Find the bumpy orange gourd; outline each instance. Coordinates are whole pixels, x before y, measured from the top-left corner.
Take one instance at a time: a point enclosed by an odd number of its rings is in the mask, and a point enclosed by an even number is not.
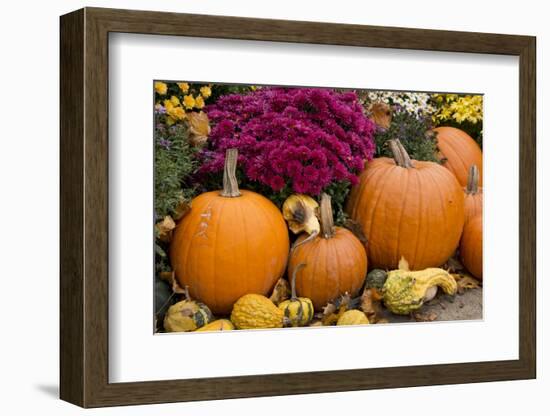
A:
[[[482,194],[482,188],[478,187],[479,172],[476,165],[472,165],[469,172],[467,185],[465,189],[465,224],[474,217],[482,214],[482,207],[483,203]]]
[[[175,230],[170,248],[170,260],[177,279],[182,286],[187,285],[192,296],[208,305],[214,314],[230,314],[233,305],[241,296],[252,293],[267,295],[284,272],[288,258],[289,248],[289,239],[286,224],[281,213],[275,205],[266,198],[254,192],[238,189],[235,173],[237,161],[237,149],[230,149],[226,154],[223,190],[203,193],[192,200],[190,212],[179,222]]]
[[[321,203],[321,232],[312,239],[306,235],[300,236],[291,252],[288,269],[288,273],[292,277],[296,272],[296,291],[299,296],[311,299],[315,310],[318,311],[330,301],[347,292],[354,296],[361,287],[367,273],[367,255],[364,247],[357,237],[350,231],[344,228],[333,226],[333,222],[330,196],[323,193]],[[307,265],[294,272],[302,263]],[[310,241],[304,242],[307,238]]]
[[[460,129],[452,127],[439,127],[434,129],[437,134],[437,146],[439,150],[442,161],[442,165],[451,171],[456,177],[461,186],[467,186],[468,175],[470,166],[476,165],[479,170],[479,186],[482,186],[482,152],[479,146],[472,137]]]
[[[482,216],[479,215],[471,219],[465,226],[460,247],[460,255],[464,265],[473,276],[481,280],[483,272],[482,251],[482,236],[483,232],[482,225]]]
[[[411,270],[421,270],[426,268],[439,266],[449,258],[458,246],[464,223],[464,194],[454,175],[437,163],[411,160],[399,140],[390,140],[389,144],[395,158],[377,158],[370,162],[360,176],[359,183],[353,187],[345,209],[349,216],[361,225],[368,240],[367,246],[369,262],[372,268],[396,269],[402,256],[406,259]]]

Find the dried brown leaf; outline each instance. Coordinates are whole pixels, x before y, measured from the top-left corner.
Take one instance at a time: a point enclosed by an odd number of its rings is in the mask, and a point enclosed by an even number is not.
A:
[[[368,244],[368,240],[363,230],[363,227],[356,221],[350,218],[347,218],[344,223],[344,227],[348,229],[364,244]]]
[[[410,269],[408,261],[402,256],[398,264],[398,269],[401,270],[410,271]]]
[[[376,322],[381,311],[380,299],[378,296],[378,292],[376,289],[368,288],[362,293],[361,300],[360,309],[365,313],[369,320],[369,322]]]
[[[433,311],[429,312],[423,313],[418,312],[413,314],[413,318],[418,322],[431,322],[437,319],[438,315],[434,312]]]
[[[193,112],[187,113],[187,120],[189,124],[190,138],[190,143],[194,146],[201,146],[205,144],[208,138],[210,131],[210,127],[209,120],[207,114],[201,111],[202,112]]]
[[[177,279],[174,279],[172,283],[172,288],[173,292],[177,294],[181,294],[186,296],[187,299],[188,297],[188,291],[184,288],[181,287],[178,282]]]
[[[452,274],[452,275],[455,279],[457,283],[458,291],[458,293],[462,293],[466,290],[479,288],[480,286],[480,282],[476,279],[468,275],[460,274]]]
[[[347,292],[335,300],[329,303],[323,308],[323,312],[321,320],[324,326],[335,325],[342,314],[351,308],[352,300],[351,296]]]
[[[450,273],[455,273],[464,270],[464,266],[462,264],[458,259],[454,257],[450,257],[445,264],[440,267],[445,270],[446,270]]]
[[[371,104],[368,110],[369,116],[374,122],[378,126],[384,129],[389,129],[392,119],[392,113],[391,108],[388,104],[380,102],[376,102]]]
[[[177,207],[175,208],[173,216],[174,220],[178,221],[182,218],[189,212],[191,208],[190,204],[186,201],[181,201]]]
[[[165,271],[159,273],[159,277],[160,279],[165,281],[171,286],[173,283],[175,279],[175,275],[174,271]]]
[[[274,288],[270,297],[269,298],[273,303],[277,305],[282,302],[290,298],[290,292],[291,294],[290,286],[289,282],[285,278],[280,278],[277,282]]]
[[[177,226],[171,216],[165,216],[163,220],[157,223],[155,226],[157,229],[158,235],[158,239],[163,242],[168,243],[171,241],[172,235],[172,230]]]

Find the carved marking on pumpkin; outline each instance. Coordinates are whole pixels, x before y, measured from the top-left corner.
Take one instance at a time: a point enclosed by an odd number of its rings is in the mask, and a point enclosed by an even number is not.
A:
[[[197,236],[207,238],[207,232],[208,226],[212,216],[211,208],[209,205],[206,210],[202,213],[200,214],[201,218],[201,222],[199,224],[198,229]]]

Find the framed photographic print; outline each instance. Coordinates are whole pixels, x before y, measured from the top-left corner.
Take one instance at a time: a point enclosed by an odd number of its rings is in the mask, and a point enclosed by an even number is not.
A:
[[[61,398],[84,407],[91,407],[522,379],[536,377],[535,277],[535,37],[89,8],[61,16]]]

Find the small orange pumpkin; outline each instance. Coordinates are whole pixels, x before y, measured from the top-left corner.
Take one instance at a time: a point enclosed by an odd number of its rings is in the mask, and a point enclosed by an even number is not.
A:
[[[345,210],[351,218],[361,225],[368,240],[367,246],[369,262],[372,268],[397,269],[402,256],[406,259],[411,270],[420,270],[430,267],[438,267],[450,257],[458,246],[464,223],[464,196],[463,191],[452,173],[438,164],[433,162],[411,160],[399,140],[390,140],[389,145],[395,158],[377,158],[370,162],[360,176],[358,184],[352,188]]]
[[[483,200],[482,193],[482,188],[478,187],[479,177],[479,171],[476,165],[472,165],[469,170],[468,181],[467,185],[465,189],[465,223],[477,215],[481,215],[482,211]]]
[[[321,232],[312,238],[304,234],[300,236],[291,252],[288,269],[289,276],[296,276],[296,291],[299,296],[311,299],[315,310],[318,311],[330,301],[347,292],[354,296],[359,290],[365,278],[367,270],[367,256],[364,246],[352,232],[342,227],[334,227],[330,195],[322,194],[320,209],[321,221]],[[306,267],[298,269],[302,263],[306,263]]]
[[[452,127],[440,127],[433,129],[437,134],[437,146],[439,150],[443,166],[450,170],[456,177],[461,186],[467,186],[468,175],[470,166],[475,165],[479,168],[479,186],[482,186],[482,152],[479,146],[472,137],[460,129]]]
[[[188,286],[191,296],[208,305],[214,314],[227,314],[231,312],[234,303],[245,294],[256,294],[267,295],[284,272],[288,258],[289,248],[289,237],[285,221],[279,209],[268,199],[254,192],[238,189],[235,173],[238,153],[236,149],[229,149],[226,154],[223,190],[204,193],[191,200],[191,210],[176,226],[170,248],[170,258],[174,272],[181,286]]]
[[[483,247],[482,240],[483,229],[482,224],[482,216],[478,215],[470,220],[470,221],[465,225],[460,247],[460,254],[463,264],[473,276],[481,280],[483,271],[482,250]]]

